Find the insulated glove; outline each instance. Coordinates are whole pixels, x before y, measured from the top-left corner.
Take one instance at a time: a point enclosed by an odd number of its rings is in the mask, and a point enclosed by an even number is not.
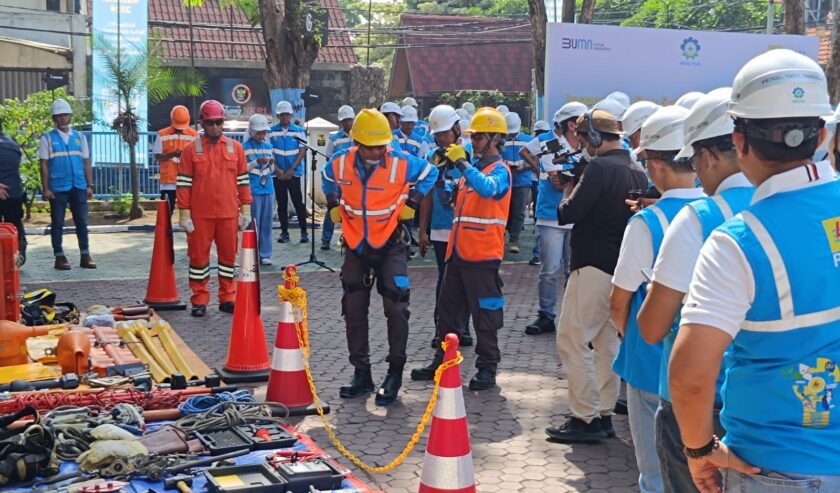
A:
[[[76,460],[79,465],[79,469],[86,472],[94,471],[110,463],[115,459],[120,458],[124,459],[140,455],[148,455],[148,450],[143,444],[136,440],[97,440],[92,444],[90,449],[81,454]]]
[[[184,228],[187,233],[193,233],[195,229],[194,224],[191,218],[191,213],[190,209],[179,209],[179,225]]]
[[[242,204],[240,207],[240,212],[238,220],[238,224],[239,230],[245,230],[249,226],[252,219],[251,215],[250,204]]]
[[[338,206],[331,208],[329,212],[331,220],[335,223],[341,223],[342,219],[340,214],[340,210]]]
[[[409,221],[414,219],[415,215],[415,209],[407,205],[404,205],[399,214],[398,220],[402,222],[403,221]]]
[[[454,163],[458,163],[458,161],[466,161],[467,155],[465,150],[462,145],[456,144],[451,144],[447,149],[445,154],[448,159]]]

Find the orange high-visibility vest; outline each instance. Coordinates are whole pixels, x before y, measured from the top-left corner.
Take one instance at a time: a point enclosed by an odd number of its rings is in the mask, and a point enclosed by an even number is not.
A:
[[[190,128],[186,128],[179,135],[174,128],[170,126],[160,130],[157,134],[162,143],[162,153],[165,154],[181,150],[198,136],[198,132]],[[160,161],[160,184],[176,184],[178,171],[177,166],[180,161],[180,157],[174,157],[170,160]]]
[[[331,161],[333,175],[341,188],[340,209],[344,239],[351,249],[356,249],[363,240],[375,249],[383,247],[391,237],[398,225],[398,217],[408,197],[410,185],[407,181],[407,162],[394,151],[389,150],[384,159],[384,166],[377,165],[364,184],[355,164],[358,147],[354,146]]]
[[[504,239],[511,198],[511,188],[500,198],[482,198],[471,186],[467,185],[465,177],[462,176],[459,182],[454,221],[447,247],[447,261],[456,253],[461,260],[476,262],[502,260],[504,255]],[[504,166],[510,176],[510,169],[501,159],[485,167],[482,171],[486,176],[498,166]]]

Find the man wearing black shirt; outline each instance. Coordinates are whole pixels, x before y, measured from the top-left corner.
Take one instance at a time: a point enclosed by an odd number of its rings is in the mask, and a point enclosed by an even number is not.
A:
[[[578,182],[557,209],[560,224],[574,223],[571,239],[571,274],[563,300],[557,335],[558,353],[566,369],[569,388],[569,404],[571,415],[564,424],[546,429],[549,438],[562,442],[595,442],[615,435],[610,417],[618,396],[620,380],[611,367],[619,347],[617,332],[610,317],[609,298],[612,277],[617,261],[625,227],[632,213],[625,203],[629,191],[645,188],[647,180],[643,172],[633,166],[629,152],[621,147],[621,131],[615,117],[603,110],[593,110],[579,117],[577,121],[577,134],[585,149],[584,155],[589,162]]]
[[[20,174],[20,169],[22,153],[21,149],[17,142],[3,134],[1,125],[0,127],[0,221],[14,224],[18,231],[19,255],[17,261],[19,266],[25,262],[27,241],[22,220],[23,208],[23,195],[22,180]]]

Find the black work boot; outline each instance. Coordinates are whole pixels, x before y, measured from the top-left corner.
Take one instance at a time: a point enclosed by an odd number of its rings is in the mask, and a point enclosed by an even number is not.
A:
[[[550,427],[545,430],[551,440],[562,443],[597,443],[608,437],[602,427],[601,417],[595,418],[589,423],[575,417],[571,416],[566,422],[558,427]]]
[[[374,385],[370,369],[362,370],[357,368],[354,373],[354,376],[349,385],[341,386],[339,394],[341,398],[355,398],[370,392],[374,391]]]
[[[435,372],[442,362],[442,356],[439,356],[437,350],[434,359],[428,366],[412,369],[410,375],[412,380],[419,381],[430,381],[434,379]]]
[[[219,310],[226,313],[230,313],[230,314],[234,313],[235,307],[235,302],[231,301],[226,301],[228,302],[220,303],[219,306]]]
[[[545,333],[553,332],[556,330],[555,321],[543,313],[540,313],[534,322],[526,327],[525,332],[528,335],[537,335]]]
[[[392,404],[396,400],[402,381],[402,369],[389,369],[384,381],[376,393],[375,402],[376,405],[385,406]]]
[[[206,312],[206,305],[193,305],[191,312],[191,316],[196,317],[201,317],[205,316]]]
[[[607,438],[612,438],[616,436],[615,430],[612,421],[612,416],[602,415],[601,418],[601,425],[604,432]]]
[[[469,381],[469,390],[486,390],[495,385],[496,375],[495,371],[487,368],[479,368],[477,374]]]

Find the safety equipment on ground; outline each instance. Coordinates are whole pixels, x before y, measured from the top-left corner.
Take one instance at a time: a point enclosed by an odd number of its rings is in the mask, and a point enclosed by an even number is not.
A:
[[[704,93],[697,91],[691,91],[686,93],[679,97],[675,103],[676,106],[680,106],[690,110],[696,103],[704,94]]]
[[[165,200],[158,201],[154,243],[147,291],[144,303],[156,310],[186,310],[186,305],[181,302],[178,292],[175,270],[174,244],[172,232],[171,215],[169,211],[169,203]],[[89,312],[87,318],[91,317]]]
[[[588,109],[586,105],[582,103],[573,101],[565,104],[558,109],[553,116],[553,123],[558,124],[570,118],[577,118],[586,113]]]
[[[466,113],[464,110],[456,110],[452,107],[448,105],[439,105],[433,108],[429,116],[429,128],[431,133],[435,134],[451,130],[459,120],[458,111]]]
[[[401,106],[405,107],[406,106],[410,106],[414,108],[418,108],[418,104],[416,100],[412,97],[407,97],[402,100],[401,105]]]
[[[675,159],[686,159],[694,156],[693,144],[699,141],[731,134],[734,128],[734,123],[731,117],[727,114],[731,93],[731,88],[720,88],[712,91],[702,97],[692,108],[686,116],[683,128],[683,148]]]
[[[630,136],[640,130],[644,121],[648,118],[662,106],[649,101],[639,101],[629,106],[621,118],[622,127],[626,135]]]
[[[621,91],[615,91],[607,95],[605,99],[612,99],[617,101],[621,103],[625,109],[628,109],[631,105],[630,101],[630,97],[625,93]]]
[[[488,107],[482,107],[473,116],[469,126],[466,130],[463,130],[465,134],[480,133],[495,133],[504,135],[508,133],[508,129],[503,114],[494,108]]]
[[[418,115],[416,109],[410,106],[404,106],[401,110],[402,117],[401,118],[401,122],[406,122],[410,123],[412,122],[416,123],[418,120]]]
[[[641,129],[641,136],[638,150],[665,151],[677,151],[683,149],[683,126],[689,110],[680,106],[672,105],[661,108],[645,121]]]
[[[754,119],[787,118],[828,116],[832,114],[828,93],[825,73],[815,61],[808,57],[788,49],[776,49],[755,57],[744,65],[737,74],[733,82],[731,102],[729,106],[729,113],[737,118]],[[764,83],[768,77],[772,77],[773,83]]]
[[[199,112],[199,117],[201,121],[208,120],[225,119],[225,110],[223,106],[219,101],[213,100],[206,100],[200,105]]]
[[[508,130],[508,134],[519,134],[521,127],[521,119],[517,113],[513,112],[508,112],[505,116],[505,120]]]
[[[355,119],[352,127],[350,131],[350,137],[355,141],[362,145],[371,147],[388,145],[394,139],[387,119],[382,112],[372,109],[366,109],[361,111]]]
[[[167,371],[148,349],[143,341],[138,337],[138,333],[142,335],[147,332],[144,323],[141,327],[140,331],[136,330],[133,322],[124,321],[117,323],[116,331],[119,337],[128,345],[135,356],[143,363],[148,366],[149,371],[156,382],[162,382],[169,378],[171,371]]]
[[[384,102],[381,106],[379,111],[383,114],[393,113],[399,116],[402,116],[402,111],[399,105],[395,103],[391,102]]]
[[[291,104],[287,101],[281,101],[276,105],[275,114],[278,115],[285,114],[289,114],[293,113],[293,109]]]
[[[352,107],[348,105],[343,105],[338,109],[337,116],[338,120],[341,121],[348,119],[352,119],[355,118],[355,113]]]
[[[42,426],[40,416],[34,407],[26,407],[18,412],[0,418],[0,486],[10,486],[31,480],[38,476],[47,477],[58,473],[59,463],[54,451],[54,436]],[[28,426],[10,430],[10,425],[16,421],[31,416],[35,420]]]
[[[504,115],[505,115],[510,112],[509,108],[505,105],[502,104],[497,106],[496,109],[498,111]]]
[[[77,460],[80,470],[87,472],[97,470],[102,466],[109,464],[116,459],[125,459],[137,456],[147,456],[149,452],[144,445],[136,440],[97,440],[91,445],[90,449],[81,454]]]
[[[458,144],[451,144],[446,150],[445,155],[447,159],[454,163],[467,159],[467,155],[466,151],[462,145]]]
[[[26,340],[31,337],[42,336],[48,334],[51,328],[50,326],[38,326],[32,327],[26,326],[7,320],[0,320],[0,367],[5,366],[20,365],[28,363],[28,356],[26,348]]]
[[[249,123],[248,128],[250,136],[253,137],[256,133],[270,130],[270,125],[268,119],[264,115],[260,114],[253,114],[249,119]]]
[[[175,341],[173,336],[174,332],[169,323],[159,318],[153,325],[151,330],[150,335],[159,339],[165,350],[180,374],[184,375],[187,380],[192,380],[197,379],[199,375],[195,371],[184,358]]]
[[[405,205],[402,209],[399,214],[399,221],[401,222],[410,221],[414,219],[415,215],[415,209],[407,205]]]
[[[534,123],[533,127],[533,131],[535,132],[542,131],[550,131],[551,129],[548,123],[544,120],[539,120]]]
[[[462,104],[461,108],[465,110],[470,118],[474,115],[475,115],[476,111],[475,105],[472,102],[468,101]]]
[[[185,106],[181,105],[177,105],[172,108],[170,113],[170,117],[171,125],[175,128],[180,129],[184,129],[189,127],[190,121],[190,117],[189,110]]]
[[[195,229],[194,223],[191,218],[191,213],[190,209],[179,209],[179,225],[188,233],[193,233]]]
[[[242,204],[240,207],[240,211],[238,221],[238,226],[240,230],[245,230],[250,224],[252,220],[251,212],[251,208],[250,204]]]
[[[595,104],[592,108],[594,110],[602,110],[607,112],[613,116],[616,120],[620,120],[627,107],[620,102],[614,99],[609,98],[605,98]]]
[[[341,220],[340,207],[337,206],[330,209],[329,212],[331,220],[335,223],[341,223]]]
[[[51,108],[51,115],[54,116],[62,114],[72,114],[73,112],[71,105],[67,101],[63,99],[57,99],[52,103]]]
[[[89,367],[89,357],[91,349],[91,342],[89,337],[86,333],[79,331],[68,331],[61,335],[56,346],[56,351],[58,362],[64,374],[73,373],[79,375],[84,375],[88,373]]]

